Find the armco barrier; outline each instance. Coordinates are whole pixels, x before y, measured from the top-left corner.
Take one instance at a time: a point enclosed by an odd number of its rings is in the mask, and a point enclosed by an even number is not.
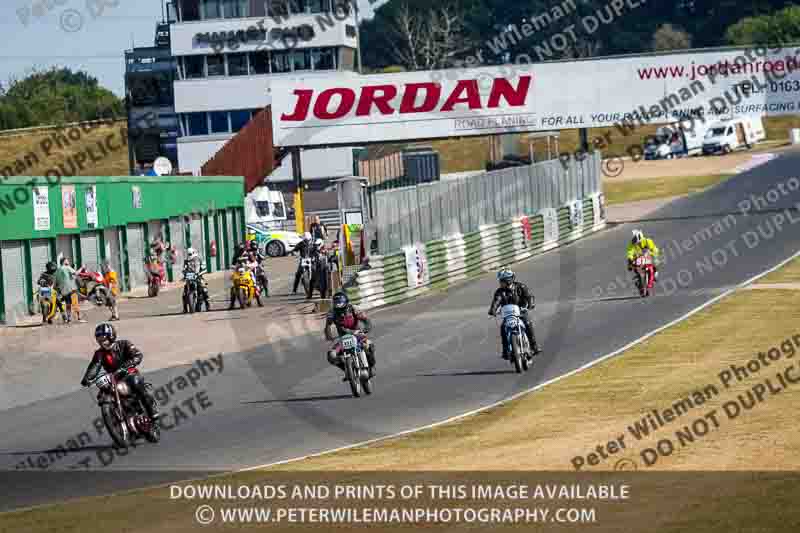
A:
[[[444,239],[417,244],[417,249],[424,253],[424,281],[417,286],[410,286],[406,266],[405,251],[391,255],[370,257],[370,267],[359,272],[345,290],[353,302],[363,309],[370,309],[409,300],[432,289],[444,288],[461,280],[495,270],[502,266],[516,263],[604,228],[606,224],[602,207],[602,194],[596,194],[550,211],[516,218],[507,222],[480,227],[479,231],[463,235],[451,235]],[[549,215],[553,228],[546,228],[546,219]]]

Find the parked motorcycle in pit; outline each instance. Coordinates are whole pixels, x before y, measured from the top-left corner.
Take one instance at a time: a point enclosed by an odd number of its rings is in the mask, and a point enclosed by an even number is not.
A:
[[[182,297],[183,309],[183,313],[188,313],[201,312],[204,303],[206,311],[210,311],[210,304],[208,295],[202,281],[202,276],[192,270],[186,270],[183,274],[185,283]]]
[[[313,288],[311,284],[313,270],[314,268],[314,259],[310,258],[301,258],[300,267],[301,265],[301,281],[305,294],[308,299],[312,299],[312,292]]]
[[[360,331],[355,334],[342,335],[337,342],[341,347],[342,350],[340,355],[345,371],[345,375],[354,397],[360,397],[362,390],[367,395],[372,394],[373,390],[372,378],[370,377],[369,366],[365,350],[360,337]]]
[[[148,442],[155,443],[159,442],[161,434],[159,425],[149,418],[144,407],[134,393],[123,379],[125,375],[138,372],[134,367],[100,375],[92,382],[99,390],[96,400],[101,409],[102,417],[106,428],[114,443],[121,448],[126,448],[139,438],[144,437]],[[151,383],[145,383],[145,388],[152,389]]]
[[[499,324],[501,328],[501,342],[506,343],[510,357],[510,362],[514,367],[517,373],[521,373],[528,370],[532,365],[533,354],[529,343],[525,323],[521,320],[522,312],[519,306],[510,304],[501,307],[499,312],[501,319]],[[506,338],[502,337],[503,325],[506,333]]]
[[[161,264],[156,261],[149,261],[145,263],[145,270],[148,280],[148,297],[154,297],[158,296],[161,287],[165,282],[165,273]]]
[[[89,270],[85,267],[81,267],[76,273],[76,283],[78,290],[78,295],[81,300],[86,300],[100,307],[105,306],[109,296],[110,290],[106,283],[104,278],[101,273]]]
[[[634,281],[641,297],[645,298],[652,294],[652,289],[654,285],[654,265],[653,258],[649,251],[645,250],[643,254],[634,260],[634,268],[635,276]]]

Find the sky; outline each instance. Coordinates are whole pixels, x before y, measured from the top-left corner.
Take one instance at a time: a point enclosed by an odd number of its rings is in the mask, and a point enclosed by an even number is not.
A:
[[[98,79],[100,84],[122,97],[124,93],[124,52],[134,47],[154,45],[155,26],[162,18],[162,0],[0,0],[0,26],[3,44],[0,54],[0,80],[4,85],[13,77],[22,78],[33,68],[46,69],[55,66],[64,66],[76,70],[84,70]],[[360,18],[371,18],[374,7],[384,3],[367,0],[358,0]]]

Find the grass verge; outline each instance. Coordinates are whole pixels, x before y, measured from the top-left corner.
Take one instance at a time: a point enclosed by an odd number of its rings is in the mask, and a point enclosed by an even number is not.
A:
[[[670,197],[695,193],[722,182],[729,178],[734,174],[721,174],[719,175],[712,175],[681,177],[669,177],[619,181],[605,180],[603,186],[606,203],[610,205],[645,200]]]
[[[719,483],[665,484],[663,479],[653,479],[651,489],[662,496],[643,503],[635,510],[639,519],[646,517],[646,530],[664,532],[695,531],[711,532],[744,531],[738,525],[757,520],[759,527],[747,531],[795,531],[800,509],[791,504],[800,494],[800,484],[785,481],[778,472],[800,470],[800,435],[792,429],[799,388],[788,384],[730,419],[724,405],[749,397],[769,377],[777,388],[776,374],[794,365],[792,357],[800,351],[800,290],[739,291],[612,359],[518,399],[449,424],[399,438],[258,471],[217,478],[216,483],[260,484],[276,473],[384,471],[574,471],[578,456],[584,458],[610,441],[625,442],[625,448],[583,471],[611,471],[620,458],[636,464],[640,471],[776,471],[775,478],[767,484],[730,483],[720,489]],[[91,530],[136,531],[193,531],[198,526],[190,519],[198,501],[171,500],[166,489],[154,489],[3,514],[0,531],[78,532]],[[739,379],[724,374],[733,365],[740,366],[776,346],[782,356],[770,365]],[[652,410],[677,412],[676,418],[645,435],[632,430]],[[719,423],[701,437],[681,442],[676,433],[714,412]],[[675,452],[648,467],[641,453],[667,437],[676,445]],[[797,275],[798,261],[792,262],[772,275]],[[619,517],[637,518],[620,509]],[[130,520],[144,509],[143,520]],[[592,528],[618,532],[619,521],[612,529]]]

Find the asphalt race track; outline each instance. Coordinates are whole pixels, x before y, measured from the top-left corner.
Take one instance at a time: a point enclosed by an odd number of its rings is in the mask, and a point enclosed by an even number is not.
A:
[[[493,274],[404,305],[373,312],[378,362],[374,396],[353,399],[338,370],[328,365],[321,335],[271,343],[249,353],[225,354],[223,371],[198,378],[195,388],[176,390],[162,409],[172,429],[163,431],[161,444],[136,446],[125,456],[113,456],[109,438],[94,431],[91,421],[100,414],[88,390],[0,413],[0,467],[5,469],[0,496],[1,510],[202,476],[212,471],[233,470],[276,462],[406,431],[475,410],[583,366],[676,319],[736,285],[776,265],[800,250],[800,192],[796,169],[800,168],[800,153],[789,152],[704,193],[673,202],[637,224],[666,252],[655,297],[644,300],[635,295],[623,258],[633,224],[623,224],[515,266],[519,278],[533,288],[537,304],[534,314],[537,335],[544,350],[529,373],[518,375],[498,354],[496,322],[486,315],[490,296],[497,285]],[[84,430],[91,438],[80,449],[65,456],[39,460]],[[146,374],[156,388],[187,374],[189,366]],[[173,407],[202,390],[204,395],[193,402],[195,413],[184,403],[179,426]],[[678,254],[667,242],[690,240]],[[750,194],[765,197],[757,211]]]

